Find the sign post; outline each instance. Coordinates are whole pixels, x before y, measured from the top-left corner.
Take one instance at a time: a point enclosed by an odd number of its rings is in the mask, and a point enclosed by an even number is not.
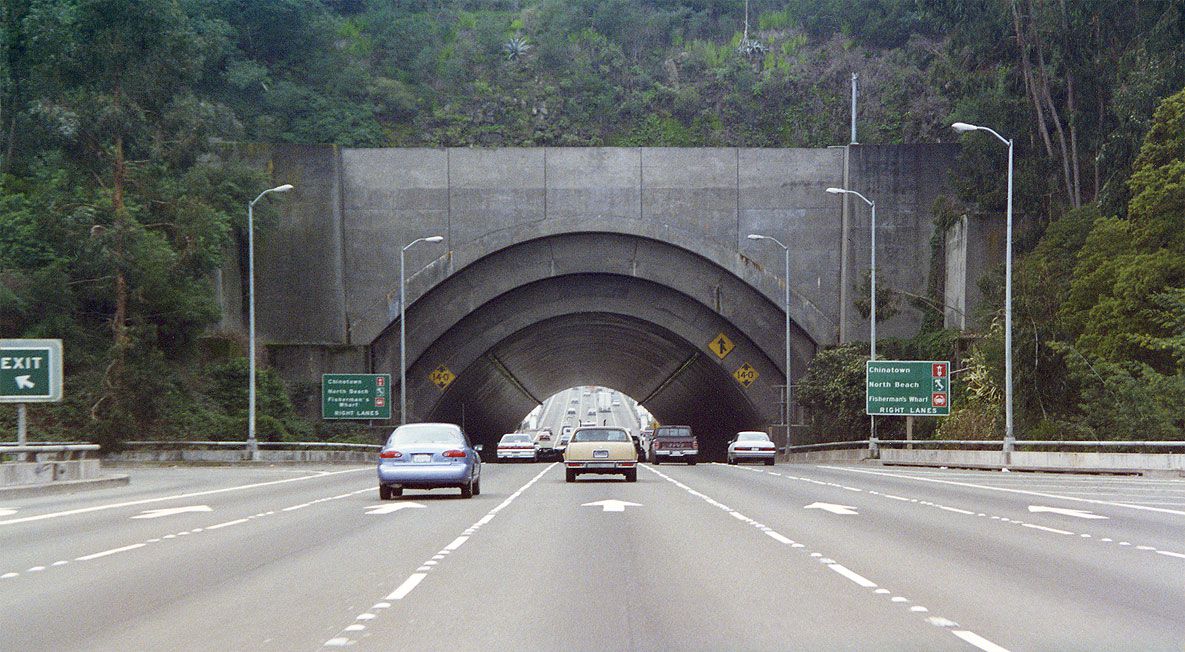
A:
[[[391,418],[391,374],[322,374],[322,415],[324,419],[353,419],[364,420],[376,419],[385,420]]]
[[[950,416],[950,364],[945,361],[895,361],[878,360],[866,362],[866,413],[875,416]]]
[[[0,403],[16,403],[18,414],[17,443],[21,445],[27,444],[27,419],[26,404],[32,402],[59,402],[62,398],[62,343],[60,339],[1,339],[0,344]]]

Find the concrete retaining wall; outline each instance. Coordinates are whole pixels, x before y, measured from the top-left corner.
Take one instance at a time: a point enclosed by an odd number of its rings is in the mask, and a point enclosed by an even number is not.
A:
[[[1009,467],[1069,470],[1121,470],[1185,472],[1185,454],[1158,454],[1091,452],[1048,452],[1018,451],[1013,453]],[[926,450],[881,449],[881,463],[941,465],[956,466],[962,464],[978,466],[1004,466],[1004,455],[999,451]]]
[[[104,454],[104,460],[116,463],[173,462],[226,463],[244,462],[246,455],[245,450],[230,450],[162,449],[160,450],[133,450]],[[377,461],[377,451],[297,450],[260,450],[259,455],[261,463],[337,463],[353,464],[372,463]]]
[[[869,458],[869,450],[865,448],[826,450],[790,453],[782,458],[789,463],[820,463],[853,462],[863,461]]]

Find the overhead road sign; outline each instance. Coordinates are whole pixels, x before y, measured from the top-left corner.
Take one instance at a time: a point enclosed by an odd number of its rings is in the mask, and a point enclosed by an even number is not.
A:
[[[950,412],[950,364],[945,361],[895,361],[878,360],[866,362],[866,413],[875,416],[948,416]]]
[[[322,415],[324,419],[379,419],[383,420],[391,418],[391,374],[322,374]]]
[[[2,339],[0,343],[0,403],[58,402],[62,400],[62,381],[63,377],[62,344],[61,339]]]

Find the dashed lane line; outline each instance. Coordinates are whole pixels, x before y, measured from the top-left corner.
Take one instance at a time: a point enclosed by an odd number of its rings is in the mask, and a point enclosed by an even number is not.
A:
[[[507,507],[557,464],[552,462],[529,481],[488,512],[479,520],[464,530],[463,534],[457,537],[428,560],[424,562],[393,591],[384,600],[373,605],[370,610],[356,617],[356,622],[343,628],[336,636],[325,641],[322,646],[331,648],[352,646],[358,642],[353,636],[366,630],[367,625],[361,624],[378,618],[376,611],[389,609],[393,604],[386,601],[401,601],[407,598],[431,572],[439,568],[439,563],[460,548],[481,528],[490,523],[499,512]]]
[[[831,570],[863,589],[871,589],[872,595],[891,595],[891,591],[878,586],[876,582],[852,570],[819,552],[805,550],[806,545],[794,541],[722,503],[711,498],[649,465],[640,465],[690,494],[728,513],[738,520],[746,523],[765,533],[775,540],[794,548],[802,549],[812,558],[825,565]],[[960,639],[986,652],[1008,652],[1006,649],[967,629],[958,629],[958,623],[939,616],[928,616],[925,620],[928,624],[947,630]],[[925,614],[929,613],[929,609],[921,605],[910,605],[909,613]],[[902,596],[891,596],[889,602],[906,605],[912,601]]]

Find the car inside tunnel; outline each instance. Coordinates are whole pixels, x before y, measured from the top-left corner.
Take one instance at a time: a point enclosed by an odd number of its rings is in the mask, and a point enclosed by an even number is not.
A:
[[[649,410],[660,423],[690,425],[699,439],[703,459],[723,459],[729,438],[739,430],[764,428],[766,422],[736,380],[705,351],[661,326],[624,315],[590,312],[565,315],[532,325],[499,342],[453,381],[426,420],[462,424],[473,440],[490,448],[502,433],[515,431],[525,414],[558,391],[577,385],[609,386],[627,394]]]

